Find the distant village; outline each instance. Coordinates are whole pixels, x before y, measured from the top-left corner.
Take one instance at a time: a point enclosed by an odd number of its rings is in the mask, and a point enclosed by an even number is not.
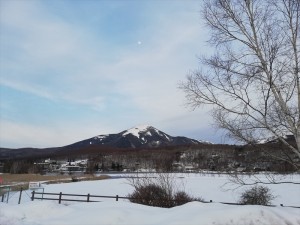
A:
[[[49,158],[30,161],[22,160],[4,163],[0,163],[0,172],[21,173],[71,173],[80,172],[84,173],[107,172],[111,172],[115,171],[122,172],[200,172],[204,170],[209,171],[230,171],[245,172],[274,171],[283,172],[292,169],[290,165],[281,161],[269,157],[261,153],[250,151],[244,151],[241,149],[236,149],[233,151],[229,149],[221,151],[208,151],[204,149],[200,150],[191,149],[185,151],[159,152],[161,151],[143,152],[137,152],[130,154],[98,154],[95,156],[66,158],[54,159]]]

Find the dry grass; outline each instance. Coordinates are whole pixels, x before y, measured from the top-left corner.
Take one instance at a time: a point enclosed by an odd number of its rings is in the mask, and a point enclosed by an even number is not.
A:
[[[106,175],[96,176],[95,176],[87,174],[77,177],[73,175],[54,175],[56,176],[51,175],[29,174],[13,174],[3,173],[5,174],[0,174],[0,177],[2,177],[3,181],[2,185],[10,185],[12,188],[12,190],[20,190],[21,186],[24,189],[28,189],[28,186],[29,182],[41,182],[49,184],[58,183],[64,183],[73,182],[75,177],[77,181],[92,180],[98,180],[107,179],[110,177]]]

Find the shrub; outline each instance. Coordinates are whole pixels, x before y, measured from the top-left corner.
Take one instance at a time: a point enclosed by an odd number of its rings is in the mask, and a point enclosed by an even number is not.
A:
[[[163,207],[167,208],[172,207],[172,200],[168,194],[166,190],[159,186],[154,184],[148,184],[150,185],[142,186],[138,187],[133,193],[128,196],[129,197],[131,202],[152,206]]]
[[[241,204],[254,205],[270,205],[272,200],[275,199],[275,196],[273,196],[268,187],[260,186],[255,186],[251,188],[242,193],[239,203]]]
[[[174,197],[174,201],[175,205],[180,205],[185,204],[192,201],[195,201],[196,199],[190,196],[185,192],[184,191],[180,191],[176,193],[175,193]]]
[[[130,202],[146,205],[160,207],[168,208],[181,205],[193,201],[200,201],[203,199],[197,199],[190,196],[184,191],[178,191],[178,187],[173,177],[168,174],[159,174],[157,178],[149,177],[136,177],[129,180],[130,184],[134,187],[134,192],[128,195]]]

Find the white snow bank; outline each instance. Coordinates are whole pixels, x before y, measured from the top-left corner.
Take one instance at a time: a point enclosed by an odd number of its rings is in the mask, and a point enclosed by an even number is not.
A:
[[[145,206],[126,202],[111,202],[89,203],[79,203],[68,205],[62,204],[60,205],[55,202],[47,201],[36,201],[18,205],[0,205],[0,225],[83,225],[97,225],[106,224],[117,225],[123,224],[138,225],[144,224],[151,225],[171,224],[182,225],[204,225],[215,224],[220,225],[224,224],[233,225],[248,225],[252,224],[269,225],[287,225],[296,225],[300,224],[299,209],[257,206],[232,206],[217,204],[208,204],[196,202],[189,203],[185,205],[169,209]]]

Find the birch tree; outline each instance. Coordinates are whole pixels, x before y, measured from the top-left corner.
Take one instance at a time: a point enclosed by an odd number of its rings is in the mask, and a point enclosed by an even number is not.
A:
[[[180,84],[180,88],[185,92],[188,105],[195,108],[208,104],[213,106],[213,117],[217,126],[227,131],[229,137],[242,142],[252,144],[257,143],[259,139],[274,136],[286,146],[286,153],[293,156],[288,159],[299,170],[300,152],[300,113],[299,54],[299,32],[300,0],[204,0],[202,11],[203,18],[210,31],[209,43],[214,47],[215,52],[209,56],[202,56],[201,61],[201,69],[190,73],[185,81]],[[292,134],[295,138],[296,144],[292,144],[283,138],[288,134]]]

